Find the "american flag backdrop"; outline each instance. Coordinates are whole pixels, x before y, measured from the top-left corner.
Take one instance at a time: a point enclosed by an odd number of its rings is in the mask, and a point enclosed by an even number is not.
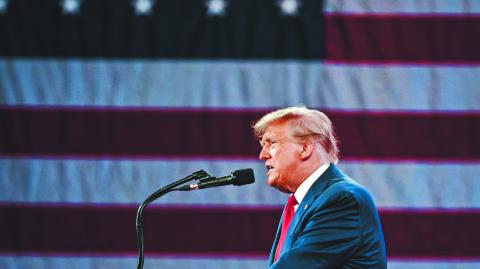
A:
[[[276,108],[301,104],[324,111],[331,117],[341,144],[340,167],[371,192],[378,206],[386,241],[389,268],[480,268],[480,0],[207,0],[0,0],[0,268],[88,269],[136,267],[137,254],[135,215],[137,206],[152,192],[199,169],[220,177],[241,168],[253,167],[257,183],[241,187],[230,186],[193,192],[168,194],[146,208],[144,215],[146,268],[267,268],[267,257],[287,195],[267,187],[265,166],[257,158],[260,148],[250,130],[251,124],[263,114]]]

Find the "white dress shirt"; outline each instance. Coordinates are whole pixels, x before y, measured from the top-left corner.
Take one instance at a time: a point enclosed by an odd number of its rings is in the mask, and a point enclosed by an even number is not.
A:
[[[316,180],[327,170],[330,165],[331,164],[327,162],[322,165],[313,172],[307,179],[302,182],[293,195],[295,195],[295,199],[297,200],[298,204],[294,206],[294,210],[296,211],[298,207],[298,206],[302,201],[308,191]]]

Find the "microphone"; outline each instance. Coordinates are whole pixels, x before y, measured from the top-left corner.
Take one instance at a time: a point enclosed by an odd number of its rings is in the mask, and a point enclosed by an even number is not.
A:
[[[213,177],[206,179],[200,181],[199,183],[195,184],[186,185],[173,190],[184,191],[188,191],[209,188],[228,185],[232,185],[239,186],[254,183],[255,180],[253,170],[254,169],[248,168],[246,169],[236,170],[229,175],[217,178]]]

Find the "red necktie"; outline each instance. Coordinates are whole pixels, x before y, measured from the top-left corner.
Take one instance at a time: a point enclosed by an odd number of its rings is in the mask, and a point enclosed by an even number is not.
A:
[[[289,198],[285,208],[284,211],[283,215],[281,231],[275,254],[275,260],[277,260],[281,251],[283,244],[285,238],[290,224],[295,212],[294,210],[294,206],[298,204],[298,203],[294,195],[292,194]]]

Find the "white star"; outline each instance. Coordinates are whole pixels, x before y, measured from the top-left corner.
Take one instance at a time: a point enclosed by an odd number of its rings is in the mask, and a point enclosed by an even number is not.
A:
[[[298,9],[300,8],[301,4],[298,0],[282,0],[278,2],[278,4],[281,10],[281,14],[285,16],[294,16],[298,15]]]
[[[228,3],[224,0],[208,0],[204,3],[207,7],[207,15],[210,16],[224,16],[226,13],[226,8],[228,5]]]
[[[8,0],[0,0],[0,14],[6,13],[9,2]]]
[[[150,15],[152,12],[153,7],[155,4],[154,0],[135,0],[131,2],[134,7],[134,13],[137,15]]]
[[[81,0],[62,0],[60,3],[63,9],[63,13],[66,14],[74,14],[78,13],[80,8],[81,2]]]

